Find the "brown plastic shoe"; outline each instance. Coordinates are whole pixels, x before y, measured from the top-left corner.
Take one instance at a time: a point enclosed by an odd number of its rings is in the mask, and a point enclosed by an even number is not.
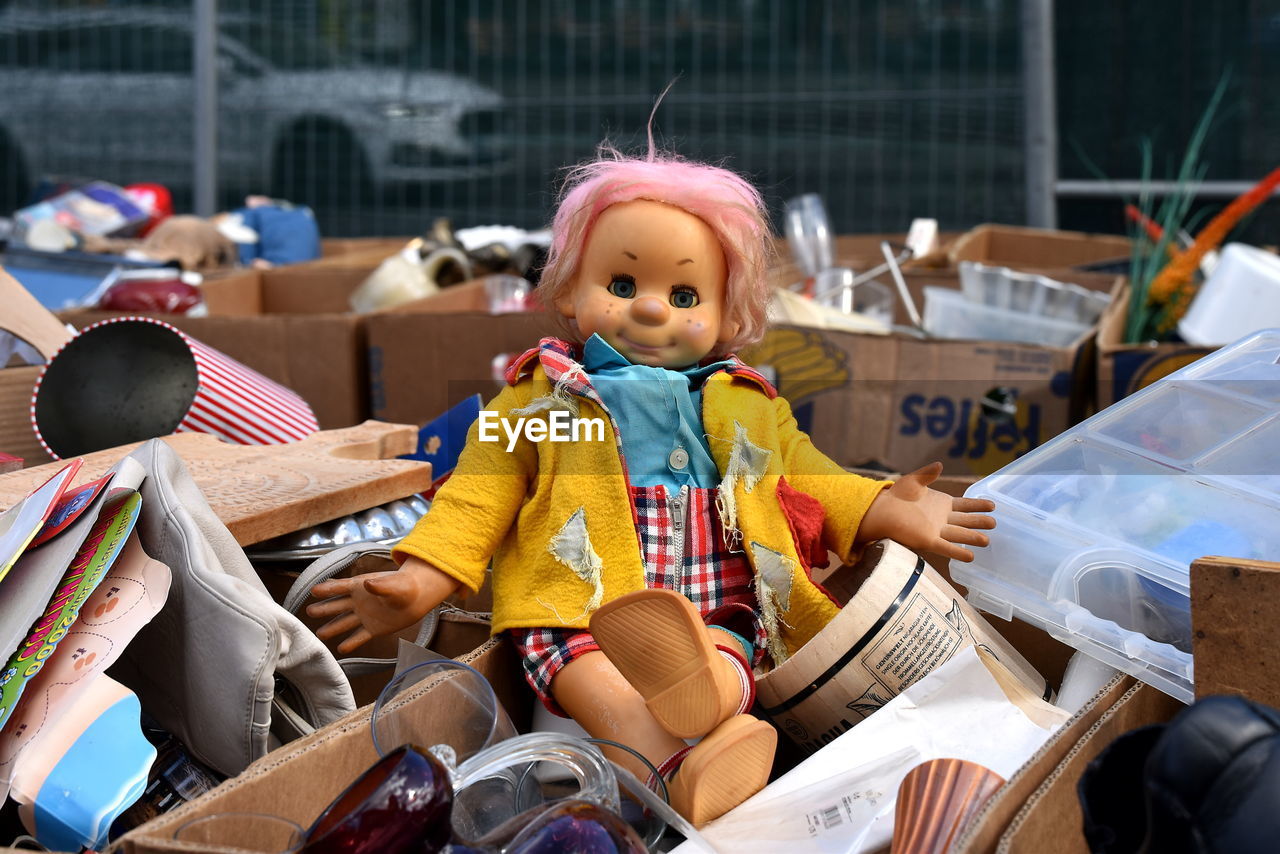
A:
[[[768,723],[748,715],[738,715],[727,720],[691,749],[668,784],[668,789],[671,806],[695,826],[699,827],[729,811],[765,787],[771,771],[777,742],[776,730]]]
[[[704,736],[741,709],[745,691],[738,669],[721,655],[696,609],[685,596],[667,589],[647,589],[622,596],[595,610],[590,620],[590,632],[612,664],[645,700],[649,710],[664,729],[678,738],[689,739]]]

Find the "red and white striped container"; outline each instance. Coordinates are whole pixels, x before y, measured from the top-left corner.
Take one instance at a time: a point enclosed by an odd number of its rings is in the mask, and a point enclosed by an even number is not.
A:
[[[29,410],[37,438],[53,458],[59,459],[182,431],[206,432],[237,444],[276,444],[300,440],[320,429],[310,406],[297,394],[163,321],[145,317],[123,317],[106,320],[85,327],[52,356],[37,380]]]

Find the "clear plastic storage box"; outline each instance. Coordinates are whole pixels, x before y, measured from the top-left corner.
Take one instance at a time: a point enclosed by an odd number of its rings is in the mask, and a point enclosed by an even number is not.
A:
[[[940,338],[1013,341],[1043,344],[1049,346],[1068,346],[1089,331],[1090,324],[1039,315],[972,301],[959,291],[942,287],[926,286],[925,291],[924,327],[930,334]]]
[[[978,549],[973,564],[952,564],[954,580],[968,586],[973,604],[1006,619],[1016,615],[1059,639],[1188,703],[1193,699],[1189,581],[1189,563],[1205,554],[1280,561],[1280,330],[1266,330],[1201,359],[1085,421],[969,488],[965,495],[993,499],[998,526],[987,549]]]

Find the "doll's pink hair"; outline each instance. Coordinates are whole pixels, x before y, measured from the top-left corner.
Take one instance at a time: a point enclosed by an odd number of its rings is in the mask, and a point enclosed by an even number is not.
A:
[[[739,175],[720,167],[687,161],[675,155],[650,152],[646,159],[627,157],[606,144],[599,149],[598,158],[570,169],[552,224],[552,243],[538,289],[544,304],[550,309],[567,290],[581,263],[583,249],[600,214],[613,204],[642,199],[673,205],[699,218],[710,227],[721,244],[727,264],[726,317],[740,324],[739,334],[723,343],[713,355],[723,355],[761,339],[767,324],[768,288],[766,282],[767,257],[772,244],[760,193]]]

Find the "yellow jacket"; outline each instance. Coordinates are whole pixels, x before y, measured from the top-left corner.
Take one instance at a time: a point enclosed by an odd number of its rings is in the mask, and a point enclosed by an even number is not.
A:
[[[430,511],[392,552],[400,560],[412,554],[476,591],[483,584],[488,563],[493,560],[493,632],[522,627],[587,628],[590,612],[602,603],[645,586],[645,576],[627,478],[615,434],[607,427],[603,441],[533,442],[522,436],[509,453],[506,433],[496,442],[479,442],[480,421],[473,424],[454,473],[437,494]],[[885,483],[850,474],[821,453],[797,426],[789,406],[762,378],[747,369],[714,373],[703,385],[703,427],[720,476],[721,518],[726,531],[736,531],[754,572],[771,654],[779,662],[814,636],[838,612],[838,606],[809,576],[811,565],[824,565],[827,549],[848,560],[855,555],[854,537],[864,514]],[[486,408],[514,424],[517,418],[547,419],[549,411],[567,409],[578,417],[611,420],[597,401],[573,393],[575,362],[548,363],[544,345],[541,364],[532,350],[508,374],[512,382]]]

